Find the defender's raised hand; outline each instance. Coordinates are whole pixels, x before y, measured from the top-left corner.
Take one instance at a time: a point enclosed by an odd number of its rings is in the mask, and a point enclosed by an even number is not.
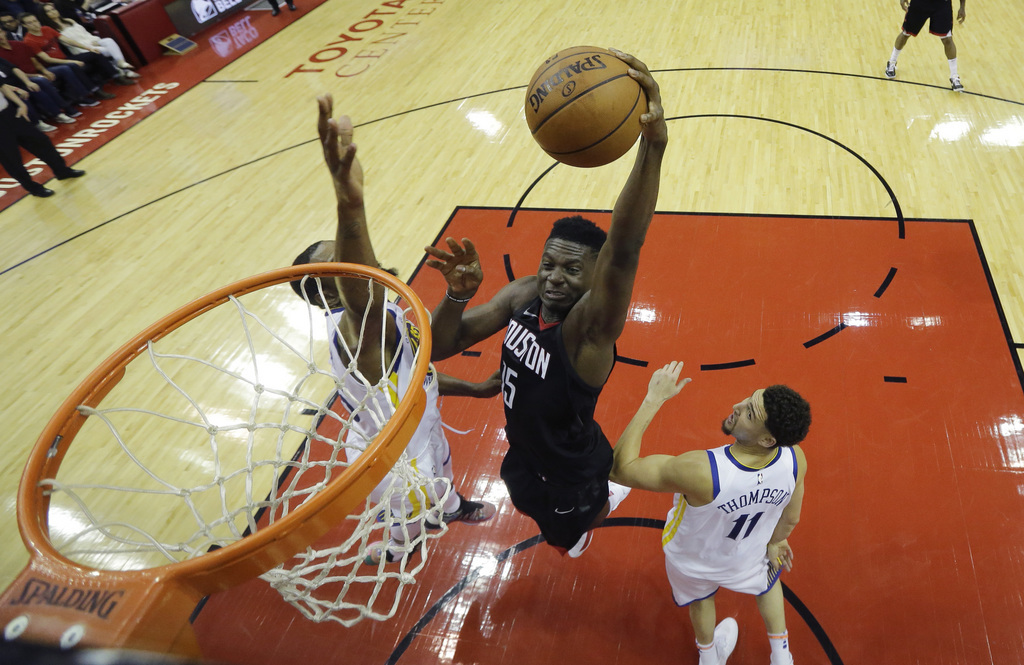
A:
[[[683,361],[674,361],[655,371],[650,380],[646,400],[652,403],[659,404],[678,394],[687,383],[691,382],[690,378],[679,379],[683,366]]]
[[[433,258],[427,260],[426,265],[441,272],[447,281],[449,294],[455,298],[469,298],[474,295],[482,282],[483,276],[478,253],[471,240],[463,237],[461,246],[454,238],[448,237],[446,241],[450,251],[431,246],[425,247],[425,251]]]
[[[356,157],[356,146],[353,142],[353,125],[351,119],[344,115],[335,119],[331,117],[333,110],[333,97],[328,93],[318,97],[319,116],[318,121],[318,132],[325,161],[332,176],[339,205],[363,206],[363,173],[360,162]]]

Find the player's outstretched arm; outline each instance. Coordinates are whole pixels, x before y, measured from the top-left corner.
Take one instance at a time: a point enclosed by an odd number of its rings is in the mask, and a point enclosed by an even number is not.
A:
[[[611,349],[623,329],[631,298],[641,250],[656,207],[660,187],[661,167],[668,139],[659,86],[644,63],[631,55],[612,51],[630,66],[630,74],[645,90],[649,108],[641,117],[641,138],[633,168],[614,206],[608,237],[597,258],[591,291],[574,309],[565,332],[570,353],[574,355],[574,366],[589,383],[600,386],[611,367]]]
[[[450,236],[446,240],[447,250],[437,247],[427,246],[425,250],[431,258],[427,258],[426,265],[440,272],[446,279],[446,292],[432,313],[431,325],[432,339],[432,360],[439,360],[449,357],[496,333],[506,325],[511,318],[515,304],[524,293],[524,285],[536,277],[524,277],[502,288],[490,301],[467,310],[468,303],[475,295],[483,279],[479,256],[471,240],[464,237],[461,244]]]
[[[678,394],[691,379],[679,379],[684,363],[675,361],[655,371],[651,378],[645,398],[615,445],[613,463],[610,480],[630,487],[665,492],[685,492],[693,490],[690,486],[699,475],[701,459],[697,456],[686,454],[680,456],[660,455],[639,456],[643,435],[665,401]]]
[[[356,155],[357,147],[353,141],[354,131],[351,119],[344,115],[332,119],[333,100],[330,94],[318,96],[318,133],[325,162],[331,176],[337,199],[338,221],[336,232],[335,260],[377,267],[378,263],[368,232],[364,203],[363,169]],[[356,306],[355,302],[346,302],[346,306]]]
[[[369,235],[364,204],[363,170],[356,154],[357,148],[353,141],[354,130],[351,118],[343,115],[333,119],[333,97],[329,94],[318,96],[318,133],[325,162],[332,179],[337,201],[337,220],[334,261],[380,267]],[[367,281],[362,279],[335,279],[339,294],[348,315],[342,319],[341,331],[350,348],[359,348],[359,368],[370,382],[374,382],[381,377],[383,361],[378,343],[358,345],[359,338],[373,340],[379,339],[384,321],[384,288],[374,283],[372,295]],[[389,343],[394,343],[394,332],[389,330]]]

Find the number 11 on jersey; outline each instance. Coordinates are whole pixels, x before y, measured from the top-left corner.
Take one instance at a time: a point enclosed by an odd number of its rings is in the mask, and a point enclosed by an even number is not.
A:
[[[734,521],[735,526],[726,537],[735,540],[743,539],[749,536],[764,513],[762,511],[751,517],[747,514],[742,515]],[[741,532],[749,517],[750,520],[745,533],[741,536]]]

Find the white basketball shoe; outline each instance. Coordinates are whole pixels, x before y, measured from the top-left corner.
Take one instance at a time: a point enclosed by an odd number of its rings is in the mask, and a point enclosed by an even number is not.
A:
[[[714,631],[714,648],[700,652],[699,665],[725,665],[736,645],[738,638],[738,625],[735,619],[731,617],[727,617],[718,624]]]

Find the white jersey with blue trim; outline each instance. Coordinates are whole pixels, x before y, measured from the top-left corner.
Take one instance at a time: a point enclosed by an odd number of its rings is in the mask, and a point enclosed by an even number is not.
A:
[[[797,479],[797,459],[792,447],[781,446],[768,464],[758,469],[747,467],[735,459],[728,445],[707,451],[712,473],[714,501],[704,506],[689,506],[682,495],[676,494],[663,531],[663,547],[666,558],[685,574],[726,585],[732,580],[746,578],[751,568],[766,563],[766,548],[781,516],[791,498]]]
[[[407,392],[420,336],[419,329],[405,318],[403,308],[389,301],[387,308],[389,320],[396,328],[398,342],[397,353],[389,379],[387,392],[375,387],[369,398],[373,405],[371,411],[384,416],[378,419],[367,413],[356,415],[350,428],[360,431],[361,437],[348,436],[347,444],[353,447],[345,449],[351,462],[380,431],[380,422],[386,421],[395,412],[398,402]],[[342,377],[340,395],[346,407],[350,410],[367,398],[367,385],[347,369],[351,356],[339,332],[340,322],[345,313],[344,307],[329,311],[327,322],[332,368],[337,377]],[[433,444],[440,447],[446,444],[438,405],[439,395],[436,371],[431,364],[424,382],[427,399],[424,413],[406,449],[409,458],[417,458]],[[365,438],[365,442],[359,442],[356,438]]]

